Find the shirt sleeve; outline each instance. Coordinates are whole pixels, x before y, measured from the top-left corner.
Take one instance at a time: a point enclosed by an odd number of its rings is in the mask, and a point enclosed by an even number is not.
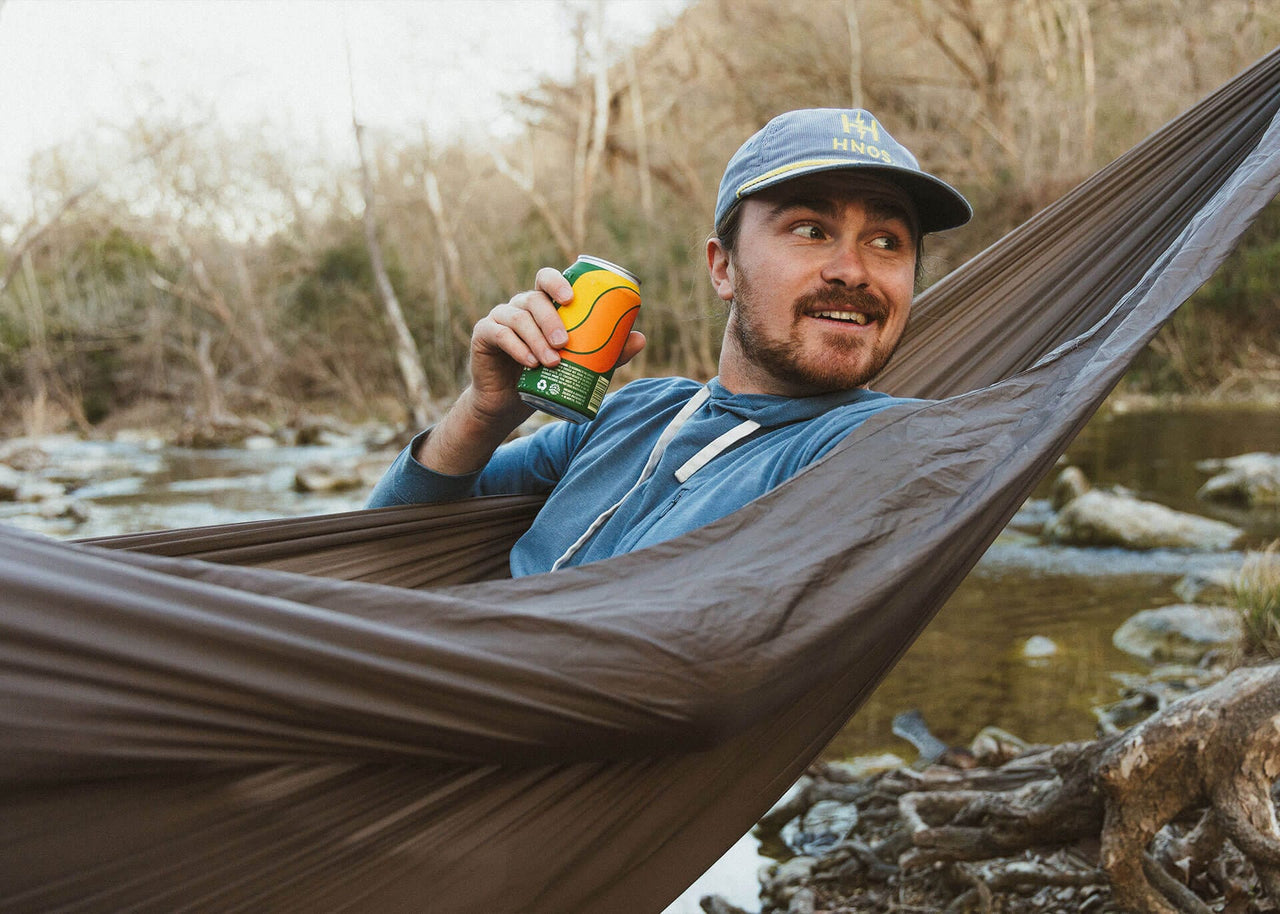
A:
[[[534,433],[504,444],[498,449],[485,467],[476,472],[459,475],[447,475],[427,468],[412,456],[414,450],[430,434],[431,428],[422,432],[397,456],[372,491],[366,503],[367,508],[412,504],[445,502],[484,495],[543,494],[552,490],[563,474],[582,434],[581,427],[565,422],[557,421],[544,426]]]

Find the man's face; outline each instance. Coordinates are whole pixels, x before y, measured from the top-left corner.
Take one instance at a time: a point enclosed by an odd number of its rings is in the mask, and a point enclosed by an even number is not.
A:
[[[744,199],[736,248],[731,258],[715,238],[708,243],[708,262],[716,292],[731,305],[720,365],[720,381],[732,392],[806,396],[866,386],[886,364],[905,328],[914,291],[917,236],[913,208],[903,191],[885,181],[842,173],[827,173],[792,180]]]

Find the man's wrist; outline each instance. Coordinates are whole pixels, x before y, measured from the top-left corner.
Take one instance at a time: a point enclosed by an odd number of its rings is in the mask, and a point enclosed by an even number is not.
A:
[[[479,402],[474,390],[468,386],[439,423],[427,436],[420,438],[412,453],[413,458],[430,470],[447,475],[463,475],[482,469],[497,448],[534,411],[518,399],[497,410],[486,410]]]
[[[485,397],[470,386],[462,391],[450,412],[458,411],[464,413],[468,422],[476,429],[500,429],[503,439],[532,414],[533,410],[514,392],[514,385],[510,394],[501,398],[497,403],[487,402]]]

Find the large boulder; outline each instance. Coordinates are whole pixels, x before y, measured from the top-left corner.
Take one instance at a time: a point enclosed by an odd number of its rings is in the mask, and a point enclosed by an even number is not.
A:
[[[858,822],[858,810],[855,803],[843,803],[836,800],[821,800],[782,827],[780,837],[796,855],[821,856],[846,838]]]
[[[40,503],[59,500],[66,495],[66,487],[58,482],[37,477],[24,480],[19,487],[16,497],[17,502]]]
[[[289,430],[293,437],[293,443],[299,446],[330,446],[348,444],[355,439],[352,430],[344,423],[335,417],[310,414],[303,414],[295,419]]]
[[[353,462],[337,462],[330,464],[312,463],[299,468],[295,473],[294,490],[300,493],[335,493],[348,491],[364,487],[366,484]]]
[[[1243,639],[1243,625],[1240,612],[1230,607],[1178,604],[1139,612],[1120,626],[1113,635],[1113,645],[1126,653],[1154,663],[1180,662],[1196,663],[1212,650],[1234,647]]]
[[[176,446],[197,449],[216,449],[242,446],[246,438],[253,436],[271,436],[274,428],[264,421],[253,417],[221,416],[212,418],[192,418],[186,422],[173,441]]]
[[[1268,506],[1280,506],[1280,455],[1263,453],[1249,453],[1230,458],[1200,461],[1195,465],[1203,472],[1215,474],[1198,490],[1197,497],[1203,500],[1251,507]]]
[[[295,471],[294,490],[300,493],[339,493],[363,488],[370,489],[376,484],[392,461],[395,455],[376,454],[357,459],[343,458],[325,462],[312,462]]]
[[[1116,492],[1093,489],[1072,500],[1046,526],[1042,537],[1049,542],[1079,546],[1110,546],[1138,550],[1166,548],[1200,551],[1218,551],[1230,549],[1242,534],[1240,529],[1230,524],[1182,512]]]

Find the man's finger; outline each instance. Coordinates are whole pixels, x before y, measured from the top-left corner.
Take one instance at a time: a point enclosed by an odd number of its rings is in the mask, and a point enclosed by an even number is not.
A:
[[[616,366],[624,365],[637,355],[645,346],[647,341],[643,333],[634,330],[629,333]]]
[[[535,280],[535,289],[544,292],[556,305],[564,305],[573,300],[573,288],[560,271],[550,267],[543,267],[537,272]]]
[[[560,358],[558,351],[548,339],[534,310],[540,308],[543,313],[540,320],[551,322],[563,332],[563,324],[547,303],[526,302],[524,306],[519,305],[513,302],[494,308],[488,319],[495,330],[484,335],[485,340],[492,342],[513,358],[527,365],[539,364],[554,366],[559,364]],[[536,361],[530,364],[525,356],[526,352],[532,353]],[[497,328],[501,328],[508,333],[497,332]]]

